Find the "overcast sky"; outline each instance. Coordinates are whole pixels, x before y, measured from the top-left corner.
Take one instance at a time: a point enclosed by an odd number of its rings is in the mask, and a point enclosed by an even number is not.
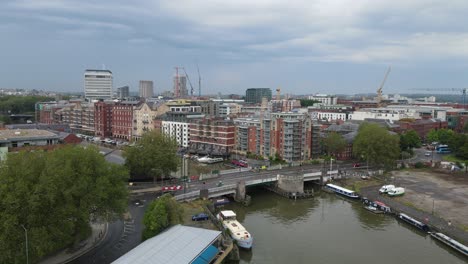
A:
[[[65,91],[83,91],[83,71],[88,68],[107,68],[114,73],[114,87],[128,85],[136,92],[139,80],[154,80],[156,93],[172,88],[171,79],[175,72],[174,66],[184,66],[194,86],[198,88],[197,62],[200,68],[202,83],[202,93],[234,93],[243,94],[248,87],[280,87],[284,93],[307,94],[318,93],[372,93],[378,88],[388,67],[392,68],[383,92],[410,92],[418,88],[463,88],[468,86],[468,1],[464,0],[314,0],[223,0],[171,0],[165,1],[145,0],[0,0],[0,87]]]

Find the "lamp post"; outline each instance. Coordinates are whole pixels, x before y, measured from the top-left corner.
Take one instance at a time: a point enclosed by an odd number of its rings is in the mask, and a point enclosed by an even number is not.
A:
[[[330,158],[330,178],[332,178],[332,166],[333,158]]]
[[[28,247],[28,239],[27,230],[23,224],[21,224],[21,227],[24,229],[25,233],[25,238],[26,242],[25,246],[26,250],[26,256],[27,264],[29,264],[29,260]]]

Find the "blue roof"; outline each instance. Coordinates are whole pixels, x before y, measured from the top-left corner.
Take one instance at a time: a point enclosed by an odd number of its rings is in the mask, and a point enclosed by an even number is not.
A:
[[[215,246],[211,245],[197,258],[190,264],[202,264],[209,263],[212,261],[219,251],[218,250]]]

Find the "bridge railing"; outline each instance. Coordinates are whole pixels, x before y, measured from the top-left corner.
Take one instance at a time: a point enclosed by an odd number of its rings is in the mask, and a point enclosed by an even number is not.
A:
[[[180,194],[173,197],[178,201],[192,199],[198,198],[200,196],[200,192],[198,189],[197,191],[193,191],[188,193]]]

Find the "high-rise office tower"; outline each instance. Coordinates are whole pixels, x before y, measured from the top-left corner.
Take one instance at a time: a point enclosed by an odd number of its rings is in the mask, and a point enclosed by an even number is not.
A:
[[[187,82],[186,76],[177,74],[173,79],[174,89],[174,97],[177,98],[181,98],[188,97]]]
[[[140,80],[139,85],[139,96],[142,98],[149,98],[153,97],[153,81],[148,81]]]
[[[121,99],[128,98],[129,96],[129,86],[125,86],[117,88],[117,98]]]
[[[84,83],[85,97],[90,100],[107,99],[112,99],[112,94],[113,78],[111,70],[100,70],[86,69],[84,76],[85,79]]]
[[[248,103],[254,103],[258,104],[262,102],[262,98],[266,97],[268,101],[270,101],[272,96],[272,92],[270,88],[250,88],[246,90],[246,95],[245,102]]]

